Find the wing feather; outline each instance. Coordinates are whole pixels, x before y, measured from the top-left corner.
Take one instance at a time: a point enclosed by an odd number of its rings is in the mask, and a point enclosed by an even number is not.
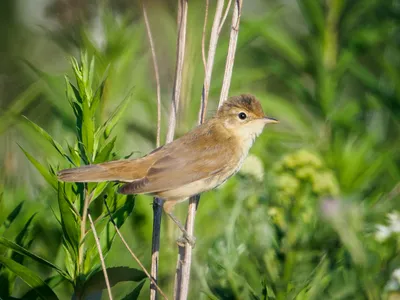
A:
[[[192,135],[186,135],[170,144],[166,145],[160,152],[162,153],[149,168],[145,177],[145,184],[138,185],[136,182],[128,183],[121,188],[120,192],[127,194],[150,193],[172,190],[192,182],[210,177],[229,168],[236,158],[234,150],[235,146],[235,142],[227,132],[217,128],[218,124],[205,128],[201,126],[195,129]],[[223,156],[221,154],[221,143],[225,144]]]

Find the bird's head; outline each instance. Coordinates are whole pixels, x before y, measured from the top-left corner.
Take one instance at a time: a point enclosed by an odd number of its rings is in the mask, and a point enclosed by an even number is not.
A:
[[[242,94],[242,95],[229,98],[219,109],[215,117],[221,120],[226,128],[231,131],[240,138],[245,139],[251,138],[253,140],[262,132],[266,124],[278,123],[278,120],[265,116],[261,104],[253,95],[247,94]]]

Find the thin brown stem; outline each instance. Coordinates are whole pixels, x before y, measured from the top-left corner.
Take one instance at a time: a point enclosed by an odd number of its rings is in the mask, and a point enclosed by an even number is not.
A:
[[[111,221],[118,235],[126,248],[130,253],[131,255],[149,279],[150,281],[165,299],[169,299],[168,298],[158,285],[154,279],[149,273],[139,259],[134,253],[132,249],[131,249],[126,241],[123,236],[113,218],[110,210],[106,201],[104,201],[104,203]]]
[[[202,53],[202,57],[204,69],[205,73],[206,71],[206,62],[205,45],[205,40],[207,24],[208,16],[209,0],[206,0],[205,15],[203,28],[202,37],[202,43],[201,41],[202,48],[201,46]]]
[[[177,267],[175,278],[174,299],[188,299],[189,288],[190,276],[192,257],[192,246],[187,243],[183,247],[178,245],[179,252],[178,256]],[[199,203],[200,195],[197,195],[190,198],[189,202],[188,215],[186,222],[186,230],[189,235],[193,237],[195,219],[197,208]]]
[[[112,300],[113,299],[111,291],[111,289],[108,276],[106,267],[99,239],[97,235],[96,229],[90,214],[88,210],[87,213],[87,214],[90,224],[94,237],[99,255],[103,272],[106,284],[109,297],[110,300]]]
[[[82,218],[80,228],[80,244],[79,251],[78,264],[79,268],[83,268],[83,264],[84,250],[85,252],[84,245],[84,240],[86,233],[86,227],[88,211],[89,206],[93,196],[93,192],[89,194],[88,195],[87,187],[85,187],[85,197],[84,204],[82,212]]]
[[[187,0],[179,0],[179,12],[178,14],[180,17],[178,21],[178,28],[177,51],[177,57],[175,73],[174,85],[171,106],[170,110],[169,123],[166,141],[167,144],[172,141],[174,137],[175,130],[181,90],[182,84],[184,59],[185,55],[186,33],[187,22],[188,2]]]
[[[159,263],[160,235],[161,226],[162,206],[162,202],[160,199],[154,198],[153,209],[153,224],[152,245],[151,268],[151,277],[148,278],[154,279],[150,287],[150,299],[155,300],[157,296],[158,267]],[[160,145],[161,123],[161,95],[159,74],[157,61],[153,39],[149,22],[146,9],[145,2],[142,2],[142,7],[145,25],[146,25],[146,30],[149,41],[151,51],[154,70],[155,77],[156,81],[157,103],[157,123],[156,146],[159,147]]]
[[[156,146],[159,147],[160,145],[161,121],[161,93],[159,73],[156,54],[153,39],[149,22],[146,8],[145,3],[146,2],[142,1],[142,7],[145,25],[150,47],[151,52],[154,71],[156,82],[157,104],[157,123]]]
[[[239,30],[240,20],[243,0],[235,0],[235,3],[233,12],[232,21],[228,51],[225,70],[223,83],[220,97],[219,108],[223,103],[228,97],[231,80],[234,63],[236,49]]]
[[[218,33],[219,35],[225,22],[229,12],[231,6],[232,0],[229,0],[228,4],[223,17],[219,26]]]
[[[218,0],[217,3],[216,10],[212,27],[210,40],[209,44],[208,55],[206,63],[205,76],[204,80],[202,93],[201,106],[199,116],[199,123],[204,122],[206,113],[209,93],[210,86],[211,82],[212,72],[219,35],[218,29],[221,22],[221,18],[224,4],[224,0]]]

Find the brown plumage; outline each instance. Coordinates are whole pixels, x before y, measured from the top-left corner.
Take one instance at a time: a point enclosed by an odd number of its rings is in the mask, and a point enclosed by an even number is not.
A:
[[[58,174],[60,180],[70,182],[88,182],[117,181],[127,183],[118,190],[124,194],[151,194],[166,200],[165,210],[170,211],[175,204],[186,199],[191,196],[211,189],[221,184],[238,171],[250,148],[255,138],[262,130],[266,123],[276,123],[276,120],[265,117],[260,103],[251,95],[242,95],[228,99],[218,111],[215,116],[186,134],[170,143],[159,148],[141,158],[129,160],[122,160],[64,170]]]

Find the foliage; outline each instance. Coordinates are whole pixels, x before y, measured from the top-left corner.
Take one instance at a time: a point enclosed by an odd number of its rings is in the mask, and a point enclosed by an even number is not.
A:
[[[245,1],[230,94],[250,92],[259,97],[267,114],[280,120],[280,124],[266,129],[251,150],[253,156],[243,167],[243,172],[228,181],[223,187],[202,196],[196,223],[197,246],[194,250],[194,271],[191,287],[191,298],[232,299],[386,299],[399,294],[399,235],[398,228],[400,163],[400,90],[399,2],[370,0],[276,1]],[[65,6],[56,1],[49,13],[61,27],[50,30],[32,32],[28,17],[22,25],[10,21],[6,27],[15,34],[2,37],[4,54],[0,60],[9,81],[0,83],[0,105],[2,109],[0,121],[2,169],[0,189],[3,195],[0,205],[1,258],[0,271],[0,296],[49,295],[65,298],[82,292],[85,286],[100,276],[99,260],[89,226],[85,226],[85,247],[80,247],[84,197],[93,193],[90,211],[94,217],[108,266],[135,267],[129,255],[114,237],[115,233],[102,204],[104,194],[119,226],[144,264],[149,267],[151,227],[151,209],[148,197],[138,196],[135,201],[116,194],[116,186],[109,184],[58,184],[55,174],[58,169],[147,153],[155,146],[156,110],[155,92],[151,61],[140,8],[135,2],[115,1],[94,9],[88,4]],[[204,1],[189,1],[189,14],[184,81],[177,136],[196,125],[201,89],[204,75],[200,52],[204,12]],[[149,15],[159,63],[163,104],[162,129],[165,132],[175,60],[176,15],[172,9],[177,3],[165,1],[149,6]],[[175,266],[177,232],[170,222],[164,221],[160,257],[161,287],[169,294]],[[224,72],[229,25],[222,30],[215,62],[210,97],[210,116],[216,106]],[[112,289],[119,299],[149,288],[142,282],[135,286],[119,284]],[[82,50],[87,53],[79,62],[73,61],[72,74],[64,56],[74,56]],[[28,286],[14,280],[23,273]],[[183,204],[177,213],[183,219],[186,208]],[[210,4],[209,17],[214,12],[214,4]],[[71,74],[66,79],[58,74]]]
[[[109,218],[113,218],[117,226],[121,227],[133,210],[134,200],[132,196],[116,195],[115,187],[108,183],[92,184],[65,184],[57,181],[55,168],[51,165],[47,168],[21,147],[22,151],[56,193],[59,207],[59,214],[55,214],[61,228],[62,246],[65,252],[64,266],[58,267],[28,250],[33,241],[32,237],[26,236],[35,214],[28,221],[23,229],[17,237],[15,243],[5,238],[0,237],[0,244],[10,250],[10,256],[0,256],[0,262],[6,268],[2,274],[4,296],[11,296],[16,276],[20,278],[33,289],[25,294],[32,296],[35,292],[41,299],[58,299],[50,284],[54,279],[49,277],[48,282],[41,280],[39,275],[22,265],[23,259],[27,257],[32,259],[44,266],[52,268],[59,273],[56,285],[64,281],[73,287],[74,296],[78,299],[82,299],[105,289],[103,273],[100,267],[100,259],[91,228],[86,222],[88,212],[96,217],[94,226],[100,237],[100,244],[104,257],[109,253],[117,231]],[[120,104],[107,121],[100,125],[96,124],[96,112],[103,95],[106,78],[105,76],[94,91],[92,87],[95,83],[95,63],[94,59],[89,60],[87,54],[82,54],[80,65],[77,60],[73,59],[72,64],[75,76],[76,86],[66,77],[67,97],[76,119],[77,139],[73,146],[67,145],[69,153],[43,129],[28,119],[29,125],[43,138],[49,142],[66,161],[68,165],[79,166],[82,162],[86,164],[106,161],[114,157],[113,150],[115,138],[111,136],[112,129],[118,121],[127,105],[127,100]],[[111,286],[124,281],[141,281],[145,276],[144,272],[128,267],[107,268]],[[3,227],[10,226],[20,211],[21,203],[8,217]],[[110,216],[106,208],[102,206],[103,199],[112,210]],[[140,288],[135,290],[137,299]]]

